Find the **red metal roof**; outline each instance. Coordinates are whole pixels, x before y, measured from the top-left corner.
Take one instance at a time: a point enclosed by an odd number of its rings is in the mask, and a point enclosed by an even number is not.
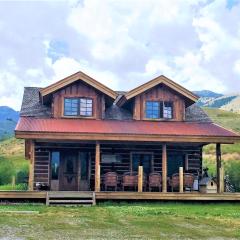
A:
[[[187,136],[230,137],[238,137],[240,136],[213,123],[185,122],[165,122],[143,121],[129,121],[107,120],[74,119],[44,119],[25,117],[21,117],[17,125],[15,130],[18,132],[22,132],[59,133],[77,133],[82,134],[86,133],[91,134],[123,134],[156,135],[166,135]]]

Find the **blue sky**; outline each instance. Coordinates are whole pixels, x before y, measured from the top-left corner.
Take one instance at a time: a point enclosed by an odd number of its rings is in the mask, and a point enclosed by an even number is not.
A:
[[[128,90],[153,78],[162,74],[192,90],[207,89],[225,93],[240,92],[240,1],[236,0],[194,0],[93,0],[81,1],[73,0],[65,1],[0,1],[0,105],[7,105],[17,110],[20,109],[24,86],[33,86],[44,87],[69,75],[79,70],[86,73],[115,90]]]

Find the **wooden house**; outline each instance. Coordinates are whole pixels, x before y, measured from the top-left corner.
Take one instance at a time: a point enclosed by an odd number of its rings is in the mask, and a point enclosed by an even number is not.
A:
[[[17,138],[25,139],[25,154],[30,163],[29,190],[37,190],[37,185],[41,184],[49,187],[49,191],[92,191],[97,192],[108,191],[119,191],[119,198],[124,191],[149,191],[149,189],[165,193],[171,189],[171,181],[172,175],[180,172],[179,181],[181,191],[185,172],[196,175],[202,172],[202,150],[204,145],[216,143],[216,164],[218,175],[218,183],[220,192],[221,144],[232,144],[240,139],[239,135],[212,122],[205,112],[195,104],[198,98],[195,94],[164,76],[160,76],[138,87],[127,92],[114,91],[80,71],[64,79],[44,88],[26,87],[24,93],[19,122],[16,127],[15,134]],[[156,184],[149,187],[149,182]]]

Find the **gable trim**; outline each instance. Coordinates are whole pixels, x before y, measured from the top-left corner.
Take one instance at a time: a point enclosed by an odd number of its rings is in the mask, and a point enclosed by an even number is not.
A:
[[[160,76],[155,78],[146,83],[139,86],[133,89],[122,96],[122,97],[117,103],[118,106],[121,106],[126,102],[136,96],[162,83],[172,89],[189,99],[194,103],[199,99],[199,97],[195,95],[195,94],[178,84],[166,77],[162,75]]]
[[[73,83],[78,80],[81,80],[86,83],[105,94],[115,100],[118,95],[116,92],[99,82],[82,72],[78,71],[80,72],[78,72],[67,77],[57,82],[52,84],[47,87],[41,89],[40,92],[42,97],[44,97],[56,91]]]

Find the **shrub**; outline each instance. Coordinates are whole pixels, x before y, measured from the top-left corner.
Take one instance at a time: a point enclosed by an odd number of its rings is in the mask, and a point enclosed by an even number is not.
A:
[[[7,162],[4,158],[0,158],[0,185],[2,185],[6,184],[11,183],[12,178],[15,174],[14,166],[13,166],[12,162],[8,161]]]
[[[26,181],[28,178],[29,170],[28,165],[23,165],[25,166],[21,166],[23,167],[17,172],[16,177],[16,182],[17,184],[22,183],[26,183]]]
[[[240,162],[239,160],[237,161],[229,161],[225,168],[226,168],[225,170],[225,174],[229,175],[229,179],[231,183],[234,187],[237,192],[239,192],[240,190]]]

